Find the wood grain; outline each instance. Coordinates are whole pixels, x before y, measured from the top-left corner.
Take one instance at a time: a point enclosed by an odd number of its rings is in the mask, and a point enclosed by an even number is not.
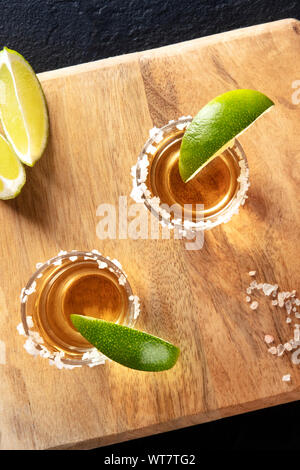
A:
[[[287,356],[276,358],[267,353],[264,337],[266,333],[273,334],[278,342],[292,335],[283,315],[265,302],[253,313],[244,301],[249,269],[257,269],[260,280],[278,283],[284,291],[299,288],[299,248],[300,106],[292,103],[292,82],[300,79],[300,24],[295,20],[283,20],[162,48],[44,73],[40,77],[49,105],[51,136],[46,153],[33,169],[27,169],[27,183],[18,199],[0,203],[1,243],[0,340],[6,344],[6,364],[0,364],[0,449],[89,448],[177,428],[298,399],[300,387],[300,373]],[[130,168],[134,163],[151,127],[160,125],[183,114],[195,114],[207,101],[220,93],[237,87],[258,89],[272,98],[276,104],[272,111],[240,137],[247,154],[251,173],[251,187],[247,204],[231,222],[206,234],[204,248],[199,252],[185,250],[183,242],[174,240],[99,240],[96,235],[98,205],[103,202],[117,204],[119,195],[129,195],[131,187]],[[47,360],[30,358],[23,350],[23,339],[16,334],[16,326],[19,322],[19,293],[37,263],[51,257],[61,249],[87,249],[96,248],[106,255],[118,258],[126,270],[133,288],[142,299],[142,313],[137,326],[181,346],[181,358],[173,370],[156,374],[132,371],[113,363],[91,369],[60,371],[49,366]],[[281,376],[292,373],[292,383],[282,383]]]

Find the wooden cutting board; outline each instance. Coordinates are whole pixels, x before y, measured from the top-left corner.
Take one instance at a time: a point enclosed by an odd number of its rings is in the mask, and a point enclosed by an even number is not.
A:
[[[90,448],[169,430],[294,400],[300,398],[300,368],[291,363],[290,355],[275,357],[268,353],[263,335],[270,334],[280,343],[293,336],[285,314],[264,299],[256,311],[251,311],[245,301],[245,290],[249,283],[248,270],[257,270],[259,280],[279,284],[282,290],[299,289],[300,266],[299,262],[300,106],[295,81],[300,79],[300,22],[290,19],[194,40],[158,49],[39,74],[48,101],[52,134],[46,153],[33,169],[27,169],[27,183],[18,199],[0,203],[1,242],[0,289],[0,448],[8,449]],[[176,240],[99,240],[96,234],[98,205],[104,202],[117,205],[119,195],[129,195],[131,188],[130,170],[151,128],[183,115],[194,114],[210,99],[223,92],[237,88],[253,88],[264,92],[275,101],[276,107],[239,138],[248,156],[251,174],[251,187],[246,205],[230,223],[206,233],[204,247],[199,251],[186,251],[184,242]],[[24,339],[16,334],[16,326],[19,322],[19,293],[38,262],[48,259],[62,249],[93,249],[121,260],[135,291],[142,299],[142,312],[136,327],[168,339],[181,347],[181,358],[173,370],[156,374],[133,371],[113,363],[103,366],[63,371],[49,366],[46,360],[29,356],[23,349]],[[282,382],[282,376],[291,372],[291,383]]]

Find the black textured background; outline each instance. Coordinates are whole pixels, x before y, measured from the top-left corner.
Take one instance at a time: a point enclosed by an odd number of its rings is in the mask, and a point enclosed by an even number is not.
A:
[[[157,0],[10,0],[0,2],[1,7],[0,24],[0,44],[17,50],[27,58],[37,72],[43,71],[130,52],[138,51],[208,35],[233,29],[289,17],[299,17],[300,9],[299,0]]]
[[[17,50],[27,58],[37,72],[58,68],[130,52],[138,51],[243,27],[290,17],[300,18],[300,0],[201,0],[72,0],[12,0],[1,1],[0,32],[0,46],[6,46]],[[121,456],[125,455],[181,453],[196,453],[198,463],[204,463],[203,454],[208,451],[231,450],[298,450],[300,446],[300,403],[294,403],[201,425],[190,428],[141,439],[96,450],[99,464],[103,465],[104,456],[113,454]],[[74,427],[77,419],[74,415]]]

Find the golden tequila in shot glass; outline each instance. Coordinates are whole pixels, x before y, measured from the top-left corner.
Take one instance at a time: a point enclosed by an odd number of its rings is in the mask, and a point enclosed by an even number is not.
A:
[[[82,365],[96,365],[104,362],[105,357],[88,343],[74,327],[70,319],[70,314],[79,314],[109,321],[133,327],[139,312],[139,302],[138,297],[134,296],[126,275],[118,261],[103,257],[97,250],[91,252],[72,251],[68,253],[64,252],[44,263],[38,263],[37,269],[21,293],[21,303],[22,329],[28,337],[25,347],[29,353],[49,358],[50,362],[62,367],[70,368]]]
[[[181,143],[185,130],[193,119],[189,117],[183,117],[176,121],[171,121],[165,126],[159,129],[155,128],[150,131],[150,136],[139,156],[137,164],[132,168],[133,184],[132,198],[137,202],[143,202],[148,209],[166,225],[172,228],[177,227],[184,232],[210,229],[224,222],[228,222],[233,214],[237,213],[240,205],[244,204],[249,183],[249,172],[246,156],[239,142],[234,140],[232,145],[211,161],[192,179],[188,183],[183,182],[179,172],[179,167],[178,163]],[[166,207],[172,208],[168,215]]]

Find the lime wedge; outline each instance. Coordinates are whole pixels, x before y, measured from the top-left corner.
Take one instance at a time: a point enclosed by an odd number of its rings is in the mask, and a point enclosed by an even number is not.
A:
[[[74,326],[81,334],[88,341],[106,356],[112,360],[132,369],[147,371],[162,371],[172,368],[175,364],[178,358],[180,352],[179,348],[170,343],[152,335],[124,326],[102,320],[80,315],[71,315],[71,320]]]
[[[48,132],[48,116],[46,103],[41,86],[33,70],[27,61],[17,52],[4,47],[0,54],[0,113],[2,125],[6,136],[20,160],[31,167],[41,156],[47,144]]]
[[[17,157],[11,146],[7,140],[0,134],[0,199],[10,199],[15,197],[18,195],[26,180],[25,170],[22,164]]]
[[[179,171],[183,181],[187,182],[191,179],[207,164],[214,158],[219,155],[227,148],[231,146],[231,142],[274,104],[269,98],[257,90],[237,89],[220,95],[212,100],[202,108],[193,120],[183,136],[180,150],[179,163]]]

